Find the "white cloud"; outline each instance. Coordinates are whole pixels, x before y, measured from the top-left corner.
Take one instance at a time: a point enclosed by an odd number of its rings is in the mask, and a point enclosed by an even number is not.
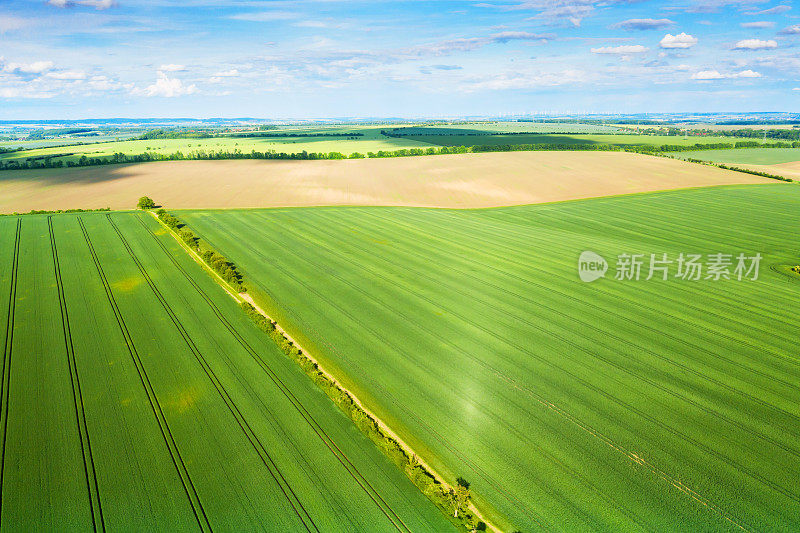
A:
[[[684,33],[673,35],[668,33],[663,37],[659,43],[660,47],[666,49],[687,49],[697,44],[698,40],[697,38],[691,35]]]
[[[774,40],[747,39],[738,41],[734,47],[734,50],[755,50],[772,49],[777,48],[777,42]]]
[[[60,80],[74,81],[75,80],[82,80],[86,78],[86,74],[81,71],[61,71],[59,72],[49,72],[45,75],[49,78]]]
[[[691,79],[698,80],[714,80],[723,79],[726,77],[719,72],[715,70],[708,70],[706,71],[700,71],[696,73],[692,74]]]
[[[749,22],[741,23],[740,26],[744,28],[759,29],[763,29],[775,27],[775,23],[771,21],[755,21],[753,22]]]
[[[759,78],[763,76],[759,73],[748,69],[737,73],[723,74],[716,70],[712,70],[700,71],[692,75],[691,79],[703,81],[742,78]]]
[[[164,72],[158,72],[159,77],[155,83],[143,89],[139,88],[133,88],[130,93],[136,96],[156,97],[157,96],[169,98],[182,96],[192,94],[197,91],[196,85],[184,85],[182,81],[176,78],[169,78]]]
[[[38,61],[31,63],[20,63],[12,62],[3,64],[3,72],[15,74],[42,74],[52,69],[55,64],[51,61]]]
[[[595,48],[591,48],[591,52],[595,54],[606,54],[619,55],[636,54],[645,52],[649,49],[641,45],[619,45],[621,46],[611,47],[610,46]]]
[[[180,64],[162,64],[158,70],[165,72],[174,72],[187,70],[185,66]]]
[[[239,70],[234,68],[235,69],[232,69],[215,73],[214,76],[219,77],[236,77],[240,75],[240,74]]]
[[[644,18],[646,19],[629,19],[612,25],[611,28],[629,30],[645,30],[663,28],[675,24],[672,20],[664,18],[660,19]]]
[[[780,32],[781,34],[788,35],[796,35],[800,34],[800,24],[796,25],[795,25],[787,27]]]
[[[740,72],[731,76],[731,77],[738,78],[759,78],[763,76],[759,73],[749,69]]]

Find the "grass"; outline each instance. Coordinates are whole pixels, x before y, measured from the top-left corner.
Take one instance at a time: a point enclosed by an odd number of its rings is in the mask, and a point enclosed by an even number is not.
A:
[[[447,530],[450,522],[366,439],[250,319],[151,216],[131,213],[93,214],[13,217],[0,217],[0,346],[4,346],[2,401],[2,501],[0,524],[4,529],[217,530],[273,529],[282,530]]]
[[[770,165],[800,161],[800,148],[745,148],[743,149],[713,150],[681,152],[675,155],[681,158],[690,158],[727,164],[762,165]]]
[[[800,194],[794,185],[773,184],[699,189],[519,207],[478,210],[348,207],[222,211],[181,211],[180,218],[241,268],[256,299],[374,412],[450,481],[461,475],[471,482],[475,499],[498,523],[523,529],[792,530],[800,527],[796,510],[800,424],[795,302],[800,298],[800,287],[769,266],[797,263],[800,220]],[[758,281],[619,281],[607,278],[588,285],[577,280],[577,255],[588,248],[612,260],[620,253],[763,253]]]

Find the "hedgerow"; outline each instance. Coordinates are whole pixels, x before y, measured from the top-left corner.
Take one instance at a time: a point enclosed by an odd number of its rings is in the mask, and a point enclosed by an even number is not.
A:
[[[435,477],[419,460],[415,455],[409,453],[390,435],[383,430],[377,421],[358,404],[350,394],[322,372],[317,363],[310,358],[278,329],[276,323],[269,320],[248,302],[241,302],[241,307],[254,323],[273,340],[282,352],[294,360],[312,380],[339,408],[380,450],[388,458],[401,469],[417,488],[456,523],[468,531],[480,530],[487,526],[469,510],[469,484],[460,477],[457,489],[448,488]]]
[[[200,256],[206,264],[239,292],[246,292],[246,287],[240,274],[233,263],[203,243],[189,228],[184,225],[175,217],[162,208],[157,213],[158,218],[165,224],[176,232],[183,242],[186,244]]]

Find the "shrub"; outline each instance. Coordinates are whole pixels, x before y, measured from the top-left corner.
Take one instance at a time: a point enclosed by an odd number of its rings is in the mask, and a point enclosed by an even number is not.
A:
[[[139,200],[137,204],[137,208],[142,209],[154,209],[156,206],[155,202],[150,198],[146,196],[142,196]]]

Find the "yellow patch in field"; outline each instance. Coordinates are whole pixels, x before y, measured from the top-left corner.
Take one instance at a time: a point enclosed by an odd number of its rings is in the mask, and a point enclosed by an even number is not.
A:
[[[115,282],[111,284],[112,288],[123,292],[127,292],[131,291],[135,288],[142,283],[142,278],[135,277],[131,277],[126,279]]]
[[[197,400],[200,395],[199,390],[195,387],[189,387],[179,392],[167,401],[170,408],[177,413],[181,414],[190,409],[195,405]]]
[[[120,404],[121,406],[126,407],[130,405],[131,403],[131,399],[129,398],[125,398],[121,400]]]
[[[154,232],[155,235],[164,235],[166,232],[166,230],[162,228],[159,229],[155,231]]]

